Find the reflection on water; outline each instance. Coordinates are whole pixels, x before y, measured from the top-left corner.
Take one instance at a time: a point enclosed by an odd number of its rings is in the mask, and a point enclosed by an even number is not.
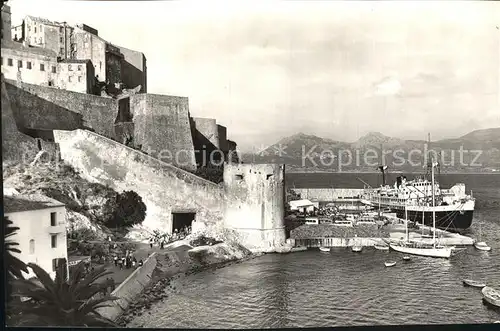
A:
[[[483,305],[480,289],[462,286],[462,280],[466,278],[485,280],[487,284],[500,289],[500,204],[496,201],[480,204],[470,232],[472,236],[478,233],[478,221],[482,222],[483,239],[492,247],[492,252],[482,252],[470,247],[448,260],[413,256],[410,261],[403,261],[400,253],[378,251],[366,248],[362,253],[354,253],[347,249],[339,248],[325,254],[316,250],[283,255],[269,255],[217,270],[191,275],[182,280],[178,293],[153,306],[151,313],[137,317],[129,326],[181,328],[187,327],[200,328],[244,328],[313,327],[400,324],[489,323],[500,319],[500,313]],[[486,191],[475,190],[476,197],[480,199],[481,194],[500,200],[500,185]],[[389,269],[384,266],[384,261],[396,260],[397,264]]]

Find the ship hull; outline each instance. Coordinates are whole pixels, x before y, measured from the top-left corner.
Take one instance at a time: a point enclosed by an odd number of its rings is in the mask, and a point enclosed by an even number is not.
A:
[[[473,211],[435,211],[436,223],[436,228],[449,230],[452,231],[462,231],[469,228],[471,226],[473,218]],[[408,210],[408,220],[415,222],[418,224],[422,224],[422,219],[424,219],[424,225],[433,227],[433,215],[432,211],[412,211]],[[404,210],[394,210],[399,218],[404,218],[405,214]]]
[[[451,254],[451,248],[421,248],[407,247],[391,244],[390,248],[398,252],[414,255],[431,257],[442,258],[450,258]]]
[[[470,201],[465,204],[453,206],[452,205],[431,207],[417,206],[407,205],[407,214],[408,220],[420,224],[424,221],[424,225],[433,227],[433,213],[432,211],[434,208],[436,220],[436,228],[459,232],[468,229],[471,225],[473,220],[474,206],[474,201]],[[405,218],[405,210],[403,205],[385,204],[380,204],[380,208],[388,209],[396,213],[398,218]],[[366,200],[362,200],[363,203],[376,207],[378,206],[374,201]]]

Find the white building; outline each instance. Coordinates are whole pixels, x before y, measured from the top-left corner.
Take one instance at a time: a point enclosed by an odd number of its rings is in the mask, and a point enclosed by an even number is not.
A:
[[[62,262],[62,258],[68,260],[67,251],[66,228],[66,210],[64,204],[56,200],[38,194],[36,195],[18,195],[4,196],[4,215],[12,221],[14,226],[19,228],[14,236],[8,239],[20,244],[17,247],[22,253],[12,253],[25,263],[35,263],[48,272],[52,278],[55,278],[55,271],[58,264]],[[36,276],[31,269],[29,274],[25,275],[26,279]]]
[[[312,212],[317,208],[319,207],[319,203],[317,202],[314,203],[307,199],[303,199],[299,200],[291,201],[289,203],[291,211],[308,212]]]

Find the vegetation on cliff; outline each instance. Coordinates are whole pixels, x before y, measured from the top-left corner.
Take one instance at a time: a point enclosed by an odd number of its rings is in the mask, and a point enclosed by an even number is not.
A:
[[[4,181],[4,187],[14,188],[21,194],[30,194],[39,193],[65,203],[67,210],[69,232],[73,232],[83,229],[90,229],[97,235],[97,239],[102,239],[111,234],[107,227],[127,227],[131,225],[140,223],[145,219],[146,207],[139,195],[131,190],[119,193],[104,185],[90,182],[81,177],[72,167],[62,162],[49,162],[41,164],[29,165],[21,164],[6,166],[3,171]]]

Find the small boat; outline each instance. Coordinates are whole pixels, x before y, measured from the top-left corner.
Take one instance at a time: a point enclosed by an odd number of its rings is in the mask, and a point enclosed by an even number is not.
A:
[[[296,246],[298,247],[293,247],[291,250],[291,252],[297,252],[304,251],[308,250],[308,248],[304,246]]]
[[[485,242],[481,240],[482,236],[482,225],[480,222],[479,227],[479,239],[474,242],[474,245],[476,249],[483,251],[490,251],[491,249]]]
[[[391,267],[397,264],[396,263],[395,261],[390,261],[388,262],[384,262],[385,266],[387,267]]]
[[[500,291],[488,286],[487,286],[482,289],[483,299],[483,300],[492,305],[498,308],[500,308]]]
[[[374,247],[375,247],[375,249],[383,251],[387,251],[389,250],[389,246],[381,245],[376,244]]]
[[[329,247],[319,247],[319,250],[323,252],[330,252],[331,248]]]
[[[500,323],[500,319],[499,321],[492,322],[495,324],[496,324]]]
[[[361,246],[353,246],[352,249],[353,252],[361,252],[363,247]]]
[[[408,261],[411,259],[410,256],[403,256],[403,260]]]
[[[491,246],[490,248],[486,243],[481,241],[482,242],[475,242],[474,245],[475,248],[482,251],[489,251],[491,250]]]
[[[464,279],[463,282],[464,286],[476,287],[477,288],[482,288],[486,287],[486,284],[482,282],[469,279]]]

